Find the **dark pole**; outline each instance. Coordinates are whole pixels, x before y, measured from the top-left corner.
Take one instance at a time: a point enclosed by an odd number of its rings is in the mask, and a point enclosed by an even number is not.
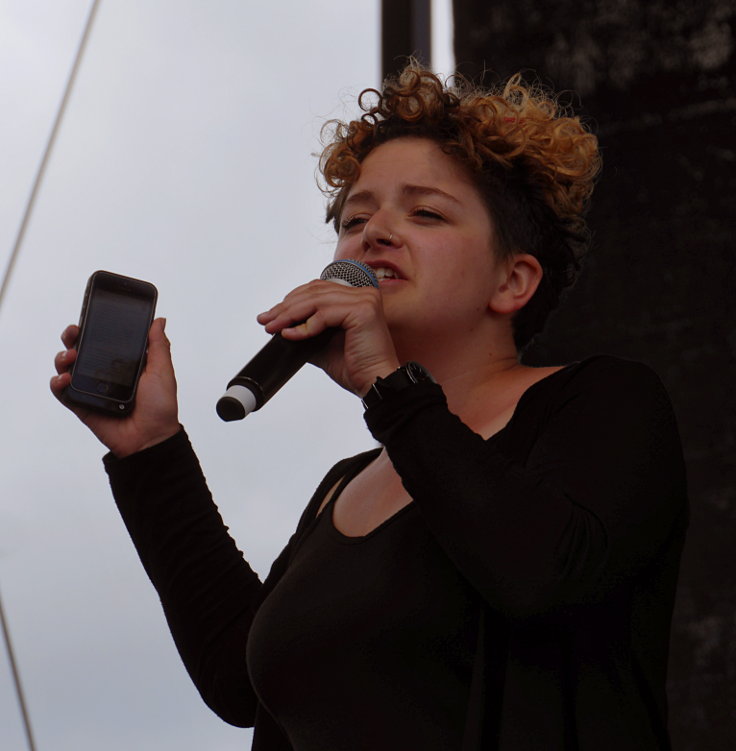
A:
[[[1,306],[11,278],[13,270],[19,254],[45,172],[76,78],[83,56],[100,0],[93,0],[76,54],[56,116],[42,156],[15,240],[7,266],[0,287],[0,306]]]
[[[29,717],[20,679],[20,675],[18,670],[10,637],[9,627],[4,612],[0,598],[0,620],[2,627],[6,649],[13,677],[17,697],[19,704],[25,730],[27,740],[30,751],[35,751],[35,746]]]
[[[431,0],[381,0],[382,78],[398,73],[404,66],[409,56],[414,56],[424,65],[431,67]]]

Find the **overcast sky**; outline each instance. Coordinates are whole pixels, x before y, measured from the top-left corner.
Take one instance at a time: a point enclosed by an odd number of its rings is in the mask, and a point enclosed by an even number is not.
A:
[[[159,288],[158,313],[166,316],[179,383],[181,412],[223,516],[251,565],[263,575],[286,541],[319,479],[337,459],[372,446],[357,399],[341,392],[317,369],[305,369],[265,408],[241,423],[224,424],[213,408],[227,381],[266,340],[254,317],[296,285],[319,274],[333,252],[333,231],[323,223],[324,199],[314,184],[320,125],[328,118],[355,114],[355,96],[362,88],[379,84],[379,3],[309,0],[258,3],[245,0],[102,0],[83,63],[0,316],[2,368],[0,539],[0,582],[39,751],[225,751],[249,748],[251,732],[228,727],[202,703],[179,661],[158,603],[114,507],[101,462],[104,449],[51,395],[47,387],[62,328],[77,319],[87,277],[98,268],[150,280]],[[90,6],[89,0],[0,0],[0,260],[5,267]],[[0,749],[27,749],[5,650],[0,653]],[[449,1],[435,4],[435,67],[448,73],[450,36]]]

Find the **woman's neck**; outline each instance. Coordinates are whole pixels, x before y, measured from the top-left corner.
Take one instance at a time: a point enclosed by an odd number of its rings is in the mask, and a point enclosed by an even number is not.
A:
[[[505,406],[517,390],[516,385],[527,368],[518,362],[518,355],[510,331],[474,337],[445,339],[429,336],[422,340],[412,337],[410,346],[404,346],[395,338],[397,353],[401,362],[414,360],[426,367],[441,386],[447,398],[449,409],[470,425],[470,417],[475,413],[492,411]]]

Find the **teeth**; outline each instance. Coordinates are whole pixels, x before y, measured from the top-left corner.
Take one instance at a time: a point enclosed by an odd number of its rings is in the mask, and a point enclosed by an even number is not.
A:
[[[398,278],[397,274],[391,269],[381,267],[373,269],[375,275],[379,281],[383,279],[394,278]]]

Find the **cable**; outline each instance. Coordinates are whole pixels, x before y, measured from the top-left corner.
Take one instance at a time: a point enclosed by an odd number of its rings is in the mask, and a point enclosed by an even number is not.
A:
[[[27,739],[30,751],[35,751],[35,746],[32,733],[29,715],[27,710],[23,692],[11,642],[8,624],[6,620],[2,604],[2,600],[0,596],[0,619],[2,626],[6,648],[13,676],[16,692],[20,707]]]
[[[64,93],[35,178],[15,240],[12,252],[0,288],[0,309],[22,244],[44,173],[65,111],[89,36],[93,21],[99,4],[99,0],[93,0],[83,33],[79,43],[75,59],[67,81]]]
[[[90,33],[100,0],[93,0],[61,101],[39,166],[33,184],[15,240],[0,288],[0,308],[1,308],[32,212],[35,202],[49,159],[76,77]],[[29,715],[22,688],[19,672],[15,658],[8,625],[0,597],[0,618],[7,652],[13,676],[14,684],[22,716],[29,750],[36,751]]]

